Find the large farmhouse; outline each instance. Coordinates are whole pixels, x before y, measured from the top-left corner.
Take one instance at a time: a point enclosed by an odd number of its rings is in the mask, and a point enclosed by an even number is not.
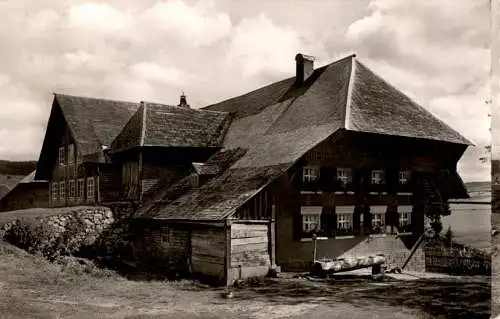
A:
[[[285,270],[303,270],[312,261],[313,233],[317,238],[317,258],[384,253],[393,264],[402,263],[414,242],[424,232],[424,215],[429,209],[448,215],[448,198],[468,198],[466,189],[456,170],[458,160],[471,143],[455,131],[371,71],[353,55],[314,70],[312,57],[299,53],[296,57],[296,75],[240,96],[199,109],[190,108],[184,95],[176,106],[144,102],[133,103],[55,94],[51,113],[36,173],[36,180],[50,180],[50,205],[54,207],[87,204],[105,205],[117,202],[135,202],[139,207],[132,222],[135,232],[134,257],[160,264],[184,263],[194,272],[228,283],[239,278],[264,274],[272,267],[278,266]],[[408,267],[422,271],[425,266],[421,251],[415,254]]]

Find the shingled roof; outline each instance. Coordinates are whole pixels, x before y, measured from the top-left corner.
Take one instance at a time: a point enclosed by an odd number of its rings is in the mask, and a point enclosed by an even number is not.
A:
[[[96,98],[81,97],[55,93],[55,100],[59,105],[71,131],[76,141],[77,146],[84,156],[101,150],[101,146],[110,146],[111,143],[121,131],[126,123],[137,110],[141,106],[137,103]]]
[[[414,138],[435,140],[465,145],[472,144],[443,122],[376,75],[365,66],[356,60],[355,55],[351,55],[318,69],[300,85],[292,78],[277,82],[238,97],[205,107],[205,110],[228,112],[233,116],[233,120],[226,134],[223,145],[227,149],[242,147],[248,151],[225,172],[197,190],[191,190],[173,202],[155,206],[150,215],[154,218],[169,219],[219,220],[227,217],[264,187],[282,174],[308,151],[340,130],[348,130]]]
[[[140,146],[179,147],[221,147],[225,132],[230,122],[230,117],[228,113],[167,105],[145,102],[141,102],[140,108],[130,119],[111,145],[112,151],[117,151]]]

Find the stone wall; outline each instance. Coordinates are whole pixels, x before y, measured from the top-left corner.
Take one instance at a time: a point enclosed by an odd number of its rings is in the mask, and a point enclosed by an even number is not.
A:
[[[29,219],[20,218],[2,226],[2,232],[5,238],[14,244],[31,252],[41,253],[49,258],[54,258],[60,255],[85,254],[92,258],[97,255],[104,256],[126,254],[129,246],[124,236],[128,231],[130,207],[77,207],[64,213]]]

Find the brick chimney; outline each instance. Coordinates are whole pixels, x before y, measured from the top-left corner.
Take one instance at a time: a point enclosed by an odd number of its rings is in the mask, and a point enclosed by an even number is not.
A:
[[[183,91],[180,97],[180,104],[177,106],[181,107],[185,107],[190,108],[190,106],[191,105],[187,104],[187,101],[186,96]]]
[[[312,74],[314,70],[314,57],[298,53],[295,58],[296,64],[296,84],[298,85],[302,85]]]

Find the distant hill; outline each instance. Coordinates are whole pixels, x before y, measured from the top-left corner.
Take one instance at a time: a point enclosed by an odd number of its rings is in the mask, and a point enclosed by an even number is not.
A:
[[[32,172],[32,171],[36,169],[37,162],[35,161],[12,161],[0,160],[0,175],[18,175],[25,176]]]
[[[12,161],[0,160],[0,199],[4,196],[20,181],[27,175],[36,169],[37,161]]]

